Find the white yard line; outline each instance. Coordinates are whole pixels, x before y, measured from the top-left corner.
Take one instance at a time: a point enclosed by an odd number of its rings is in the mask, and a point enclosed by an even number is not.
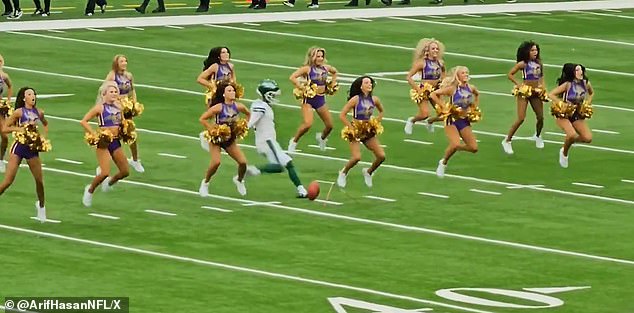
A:
[[[433,197],[446,199],[450,198],[449,196],[445,195],[438,194],[425,192],[416,192],[420,195],[428,196]]]
[[[515,189],[532,188],[542,188],[546,186],[539,184],[535,184],[537,185],[532,185],[512,186],[508,186],[505,188],[510,189]]]
[[[593,132],[609,134],[614,134],[616,135],[621,134],[619,132],[607,130],[596,129],[592,129]]]
[[[410,139],[405,139],[402,141],[406,142],[419,144],[428,145],[433,145],[433,142],[429,142],[416,140]]]
[[[570,256],[623,264],[634,265],[634,260],[630,260],[614,258],[564,250],[550,248],[513,242],[486,238],[455,233],[414,226],[398,224],[362,218],[300,208],[272,204],[267,206],[280,209],[323,217],[368,224],[397,229],[443,236],[467,240],[483,242],[504,246]],[[192,191],[179,188],[158,185],[134,181],[125,179],[118,182],[121,183],[161,190],[187,194],[199,197],[198,191]],[[46,171],[88,178],[93,178],[95,175],[50,168],[43,169]],[[254,201],[238,198],[209,194],[209,198],[232,201],[243,203],[253,203]]]
[[[216,207],[206,206],[201,206],[201,208],[209,210],[212,210],[221,212],[225,213],[229,213],[233,212],[233,210],[225,209]]]
[[[177,214],[168,212],[160,211],[156,210],[152,210],[148,209],[149,210],[144,210],[145,212],[155,214],[167,216],[177,216]]]
[[[343,203],[332,201],[319,199],[315,199],[312,201],[326,204],[335,205],[343,205]]]
[[[545,132],[545,134],[557,136],[565,137],[566,135],[567,134],[555,132]]]
[[[255,23],[250,23],[246,22],[241,24],[244,24],[242,25],[253,26],[261,26],[261,24]]]
[[[579,186],[595,188],[600,189],[605,187],[601,185],[600,185],[584,183],[576,182],[574,182],[571,184]]]
[[[478,189],[468,189],[473,192],[485,194],[492,195],[500,195],[503,193],[497,192],[484,190]]]
[[[88,215],[95,217],[114,220],[119,220],[120,218],[116,216],[107,215],[103,214],[93,213],[89,213]]]
[[[336,182],[331,181],[319,180],[315,180],[320,183],[330,184],[334,184]]]
[[[634,183],[634,180],[631,180],[623,179],[620,181],[627,183]]]
[[[185,28],[181,26],[171,25],[165,25],[163,26],[167,28],[178,29],[183,29]]]
[[[280,20],[281,21],[277,21],[280,23],[292,25],[297,25],[300,23],[288,21],[284,21]]]
[[[52,223],[56,224],[61,223],[61,220],[49,219],[48,217],[45,221],[45,223]],[[38,221],[41,221],[36,217],[30,217],[30,219]]]
[[[163,156],[168,157],[182,159],[187,159],[187,156],[171,154],[167,153],[158,153],[159,156]]]
[[[387,202],[395,202],[398,200],[394,199],[381,197],[368,195],[365,195],[364,198],[376,200]]]
[[[83,162],[79,161],[72,160],[61,158],[55,158],[55,160],[66,163],[74,164],[79,165],[83,164]]]
[[[144,31],[144,29],[142,28],[136,27],[126,26],[128,27],[124,27],[127,29],[140,31]]]
[[[350,18],[353,20],[367,22],[371,22],[374,20],[362,18]]]
[[[336,23],[336,21],[328,20],[324,20],[319,19],[315,20],[316,22],[325,23]]]
[[[95,28],[86,28],[86,30],[88,30],[98,32],[104,32],[107,30]]]
[[[0,228],[7,230],[34,235],[41,237],[53,238],[63,240],[94,246],[128,252],[187,263],[208,266],[221,269],[251,274],[285,280],[326,287],[352,291],[396,299],[404,300],[431,305],[455,309],[469,312],[480,313],[494,313],[487,311],[474,309],[446,303],[423,299],[381,291],[337,283],[302,277],[238,266],[222,263],[158,252],[97,241],[84,239],[63,235],[0,224]]]
[[[469,17],[477,18],[481,18],[483,16],[472,14],[462,14],[462,16]]]
[[[48,32],[59,33],[65,33],[65,31],[58,30],[52,29],[47,30]]]
[[[281,202],[279,201],[270,201],[266,202],[259,202],[247,203],[241,205],[243,206],[264,206],[276,204],[281,204]]]
[[[320,147],[317,145],[313,144],[309,144],[308,147],[315,148],[319,149]],[[325,149],[328,150],[336,150],[336,148],[334,147],[330,147],[326,146]]]

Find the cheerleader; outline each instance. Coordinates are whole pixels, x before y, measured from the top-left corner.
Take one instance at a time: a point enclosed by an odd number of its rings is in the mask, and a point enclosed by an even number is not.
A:
[[[97,187],[101,185],[102,192],[108,192],[112,187],[116,183],[120,180],[126,178],[129,174],[128,162],[121,146],[120,138],[122,134],[121,126],[124,121],[121,104],[116,100],[120,97],[118,85],[115,81],[105,81],[100,88],[100,95],[101,101],[88,111],[80,123],[87,133],[87,137],[97,138],[94,143],[96,147],[96,155],[99,165],[99,169],[97,174],[91,183],[85,187],[82,202],[86,207],[90,207],[92,203],[92,197]],[[94,118],[98,118],[99,128],[96,133],[88,122]],[[116,164],[118,171],[114,176],[110,176],[110,163],[111,159]]]
[[[44,144],[37,147],[31,147],[27,144],[18,142],[17,137],[13,145],[12,145],[6,173],[3,181],[0,185],[0,196],[12,184],[18,171],[20,165],[23,159],[25,159],[29,167],[35,181],[38,200],[35,204],[37,211],[37,219],[42,222],[46,222],[45,194],[43,180],[42,162],[39,156],[40,151],[46,151],[50,150],[50,143],[48,148],[44,147],[46,140],[39,141]],[[36,93],[34,89],[29,87],[23,87],[18,92],[15,103],[15,110],[12,115],[8,117],[5,124],[2,128],[3,133],[19,132],[31,125],[35,125],[39,122],[43,125],[44,137],[48,132],[48,123],[44,116],[43,112],[36,107]]]
[[[476,121],[480,118],[478,106],[479,106],[479,93],[476,87],[468,83],[469,79],[469,71],[467,67],[461,66],[457,66],[452,68],[449,76],[442,81],[440,89],[435,91],[431,94],[431,98],[442,110],[446,118],[445,128],[445,133],[448,139],[449,143],[444,156],[438,163],[436,173],[439,178],[444,177],[445,170],[448,162],[455,152],[460,150],[475,153],[478,151],[477,143],[471,127],[471,121]],[[442,101],[441,96],[448,96],[450,101],[448,105]]]
[[[516,55],[517,64],[508,72],[508,79],[514,83],[515,87],[512,93],[516,96],[517,108],[517,118],[511,127],[507,135],[501,143],[505,153],[510,154],[514,153],[511,142],[513,136],[524,121],[529,102],[536,116],[536,131],[533,137],[536,147],[540,149],[544,148],[544,142],[541,136],[543,125],[543,103],[546,98],[546,89],[544,81],[543,66],[541,58],[539,45],[532,41],[525,41],[518,47]],[[520,70],[522,71],[523,83],[518,82],[514,76]]]
[[[11,110],[11,98],[13,93],[12,84],[9,75],[3,71],[4,59],[2,55],[0,55],[0,173],[4,173],[6,168],[5,167],[4,159],[8,145],[8,141],[9,141],[7,133],[1,132],[2,125],[6,124],[5,123],[5,119],[9,117]],[[5,84],[7,89],[6,98],[3,97]]]
[[[585,120],[591,118],[593,111],[591,105],[594,93],[591,85],[586,75],[586,70],[584,66],[580,64],[567,63],[563,66],[561,75],[557,82],[558,86],[548,94],[553,101],[551,108],[551,112],[556,118],[557,125],[565,132],[566,136],[563,146],[559,152],[559,162],[561,167],[567,168],[569,151],[573,143],[577,142],[590,143],[592,140],[592,133]]]
[[[321,152],[326,150],[327,137],[333,129],[332,118],[325,100],[325,95],[327,89],[337,85],[337,71],[333,66],[326,64],[326,53],[324,48],[314,46],[308,49],[303,66],[296,70],[290,77],[292,83],[298,89],[311,88],[300,84],[300,77],[308,81],[308,86],[314,85],[313,91],[316,95],[303,98],[302,109],[303,121],[293,138],[289,141],[287,152],[294,152],[300,138],[311,128],[313,121],[313,110],[315,110],[325,125],[323,131],[316,134],[316,138]],[[328,87],[327,85],[328,73],[332,77]]]
[[[238,164],[238,175],[233,177],[233,181],[240,195],[245,196],[247,192],[244,182],[244,178],[247,166],[247,162],[246,158],[236,142],[236,140],[244,136],[247,130],[247,121],[250,117],[250,113],[246,106],[236,101],[236,87],[234,82],[221,81],[208,110],[200,116],[200,123],[205,127],[208,139],[209,150],[211,155],[211,162],[205,177],[200,184],[199,193],[202,198],[208,196],[209,181],[216,172],[220,165],[221,157],[221,148],[225,150]],[[247,120],[238,120],[238,115],[241,111],[245,116]],[[215,118],[215,124],[212,124],[207,120]]]
[[[133,76],[131,72],[127,71],[127,67],[128,61],[126,56],[122,55],[116,55],[113,60],[112,69],[108,74],[105,81],[114,81],[117,85],[119,89],[119,96],[122,98],[127,98],[137,105],[137,97],[133,82]],[[137,140],[130,144],[130,150],[133,158],[127,160],[128,163],[134,168],[136,172],[143,173],[145,170],[138,156],[138,146]],[[132,119],[133,116],[124,113],[124,119]],[[97,105],[102,105],[102,103],[97,103]]]
[[[443,58],[445,49],[444,44],[435,39],[423,38],[419,42],[414,52],[414,58],[412,66],[408,73],[406,78],[412,89],[410,93],[418,108],[418,114],[407,119],[404,129],[405,133],[409,135],[412,134],[414,123],[419,121],[426,120],[425,126],[429,132],[434,132],[433,123],[442,120],[437,118],[429,118],[430,112],[428,104],[434,107],[429,98],[429,94],[438,88],[439,83],[445,78],[446,73]],[[419,84],[414,81],[413,76],[420,72],[421,74],[421,82]]]
[[[231,54],[229,47],[215,47],[210,50],[208,57],[203,61],[203,70],[197,78],[197,82],[201,85],[206,88],[207,92],[205,96],[205,104],[208,108],[217,89],[217,84],[221,81],[236,82],[236,76],[233,63],[230,62]],[[205,132],[201,132],[199,135],[200,143],[202,148],[207,151],[209,147],[207,139],[205,137]]]
[[[351,85],[347,102],[340,114],[340,119],[344,123],[345,127],[341,135],[350,142],[351,157],[346,165],[339,173],[337,180],[338,187],[345,187],[348,173],[361,159],[360,143],[363,143],[375,156],[375,160],[369,168],[363,168],[362,171],[365,183],[368,187],[372,187],[372,180],[373,174],[377,169],[385,160],[385,153],[376,135],[382,133],[383,128],[380,124],[384,114],[383,107],[379,98],[372,95],[375,84],[374,80],[368,76],[363,76],[356,79]],[[352,110],[353,112],[353,120],[351,123],[347,117],[347,113]],[[372,117],[375,107],[379,113],[376,118]]]

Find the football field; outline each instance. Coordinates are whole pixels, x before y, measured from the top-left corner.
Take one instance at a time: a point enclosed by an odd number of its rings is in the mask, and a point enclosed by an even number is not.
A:
[[[634,312],[634,165],[632,85],[634,81],[634,9],[540,13],[510,13],[328,20],[326,10],[320,20],[147,27],[8,32],[0,33],[6,70],[16,87],[31,86],[42,96],[37,102],[48,118],[53,151],[43,154],[48,217],[62,223],[42,223],[33,221],[35,197],[33,180],[27,168],[20,169],[14,185],[0,197],[0,243],[3,247],[0,296],[130,296],[131,312],[353,312],[593,312]],[[202,89],[195,81],[211,46],[228,45],[239,82],[245,86],[245,104],[258,97],[254,89],[262,78],[276,79],[282,89],[281,103],[274,107],[279,141],[284,148],[302,120],[298,101],[293,98],[289,75],[302,64],[308,46],[325,47],[328,61],[341,72],[339,93],[327,99],[336,124],[325,152],[319,150],[314,136],[323,126],[317,116],[311,130],[300,141],[293,161],[305,186],[314,179],[321,182],[320,202],[295,198],[295,190],[285,173],[247,178],[248,196],[240,198],[231,179],[237,170],[234,161],[224,154],[221,167],[211,181],[209,198],[200,198],[197,188],[209,163],[209,155],[199,147],[200,117],[204,109]],[[547,86],[553,88],[564,62],[583,63],[594,89],[593,143],[572,147],[569,168],[563,170],[557,162],[563,136],[550,115],[545,117],[545,149],[537,149],[533,140],[535,119],[531,109],[513,141],[514,155],[505,155],[500,143],[516,117],[516,106],[506,74],[514,64],[517,45],[529,38],[540,44]],[[416,42],[423,37],[435,37],[447,45],[446,66],[467,65],[481,96],[482,121],[472,127],[479,141],[478,154],[457,153],[450,161],[444,180],[435,177],[435,168],[448,143],[440,124],[432,134],[419,124],[412,135],[404,135],[405,120],[416,112],[405,78]],[[97,165],[94,152],[84,141],[79,121],[91,106],[116,54],[126,54],[145,113],[137,119],[140,157],[147,172],[133,172],[106,194],[96,191],[91,209],[80,203],[84,186],[90,183]],[[374,176],[374,188],[366,187],[360,170],[372,161],[372,155],[363,149],[363,162],[350,172],[346,189],[331,187],[349,156],[348,144],[339,137],[342,126],[338,118],[351,80],[366,73],[378,80],[375,92],[385,106],[384,133],[379,137],[388,158]],[[251,165],[267,161],[254,150],[252,133],[240,144]]]

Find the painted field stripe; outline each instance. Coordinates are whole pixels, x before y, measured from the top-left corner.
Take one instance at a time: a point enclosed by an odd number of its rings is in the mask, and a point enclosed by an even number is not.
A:
[[[337,205],[342,205],[343,203],[332,201],[319,199],[315,199],[312,201],[326,204]]]
[[[472,188],[473,189],[468,189],[473,192],[485,194],[492,195],[500,195],[503,193],[497,192],[484,190]]]
[[[186,159],[187,157],[187,156],[171,154],[167,153],[158,153],[159,156],[172,157],[170,158]]]
[[[177,216],[177,214],[168,212],[161,211],[148,209],[149,210],[144,210],[145,212],[155,214],[169,216]]]
[[[601,185],[600,185],[584,183],[577,182],[573,182],[572,184],[578,186],[588,187],[600,189],[605,187]]]
[[[95,213],[89,213],[88,215],[95,217],[114,220],[119,220],[120,218],[116,216],[107,215],[103,214]]]
[[[60,220],[50,219],[48,218],[43,222],[48,223],[52,223],[57,224],[62,222]],[[36,217],[30,217],[30,219],[38,221],[41,221]]]
[[[178,29],[183,29],[185,28],[181,26],[171,25],[165,25],[163,26],[167,28]]]
[[[362,197],[364,197],[370,199],[382,201],[389,202],[395,202],[398,200],[394,199],[381,197],[368,195],[366,195]]]
[[[229,213],[233,212],[233,210],[225,209],[216,207],[206,206],[201,206],[201,208],[209,210],[219,211],[220,212]]]
[[[104,32],[107,30],[95,28],[86,28],[86,30],[88,30],[98,32]]]
[[[423,195],[433,197],[446,199],[450,198],[449,196],[445,195],[438,194],[425,192],[416,192],[420,195]]]
[[[127,29],[140,31],[144,31],[144,29],[143,28],[128,26],[124,28],[126,28]]]
[[[66,163],[75,164],[80,165],[84,163],[80,161],[71,160],[62,158],[55,158],[55,160]]]
[[[362,18],[350,18],[353,20],[367,22],[371,22],[374,20]]]
[[[405,139],[402,141],[406,142],[419,144],[428,145],[433,145],[433,142],[429,142],[416,140],[410,139]]]
[[[592,129],[593,132],[609,134],[614,134],[616,135],[621,134],[619,132],[607,130],[596,129]]]

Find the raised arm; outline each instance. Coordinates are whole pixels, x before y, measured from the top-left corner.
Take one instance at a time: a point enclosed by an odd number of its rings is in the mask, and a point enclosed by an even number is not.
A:
[[[212,88],[213,84],[207,79],[211,76],[212,80],[215,79],[216,74],[218,66],[218,64],[214,63],[205,70],[199,74],[197,78],[197,82],[201,85],[207,88]]]
[[[134,102],[137,102],[137,98],[136,89],[134,85],[134,79],[132,73],[129,73],[130,86],[131,86],[130,94]]]
[[[476,86],[470,84],[469,86],[472,91],[472,92],[474,96],[474,100],[473,105],[477,107],[479,107],[480,100],[479,97],[479,91]]]
[[[12,82],[8,74],[4,73],[4,78],[5,83],[7,86],[7,102],[10,103],[11,103],[11,98],[13,94]],[[0,97],[1,99],[1,94]]]
[[[16,122],[21,118],[22,114],[22,109],[19,109],[14,111],[12,115],[7,118],[3,127],[2,128],[2,132],[5,133],[12,133],[10,132],[16,131],[20,129],[19,127],[15,126]]]
[[[377,109],[379,113],[377,117],[378,122],[379,121],[383,121],[382,120],[384,116],[384,111],[383,106],[379,98],[375,96],[373,96],[373,100]]]
[[[591,104],[593,99],[594,93],[591,83],[588,80],[587,84],[588,96],[586,100],[589,104]]]
[[[560,85],[554,89],[550,91],[549,95],[548,95],[550,99],[551,99],[554,101],[563,101],[561,100],[563,99],[558,96],[560,95],[566,91],[569,87],[570,82],[567,82]]]
[[[341,111],[339,116],[341,121],[342,121],[345,126],[352,127],[352,123],[348,120],[347,115],[350,110],[351,110],[358,104],[359,98],[360,97],[356,96],[352,98],[344,105],[344,106]]]
[[[220,112],[221,108],[221,104],[216,104],[207,110],[200,116],[199,120],[201,124],[206,128],[204,129],[210,130],[213,126],[208,120],[212,118],[218,114]]]
[[[442,88],[435,91],[430,94],[430,96],[434,103],[438,105],[444,106],[445,104],[442,99],[441,96],[451,96],[456,88],[453,86],[448,86],[443,88]]]
[[[46,119],[43,111],[38,109],[39,118],[42,123],[44,131],[43,135],[46,137],[48,133],[48,123],[47,119]]]
[[[327,65],[328,72],[330,73],[333,83],[337,81],[337,69],[333,66]]]
[[[310,66],[303,66],[299,68],[294,72],[293,72],[289,78],[289,79],[293,84],[294,86],[299,88],[300,86],[299,81],[298,83],[298,78],[307,76],[310,70]]]
[[[514,77],[517,72],[525,67],[525,62],[523,61],[516,63],[512,69],[511,67],[511,69],[507,75],[508,79],[514,83],[517,86],[522,85]]]
[[[244,104],[240,103],[236,103],[239,112],[240,112],[244,114],[247,121],[251,120],[250,119],[251,114],[249,110]]]
[[[94,131],[91,126],[90,127],[89,121],[98,116],[101,112],[102,107],[98,105],[96,105],[89,111],[88,111],[80,122],[81,126],[83,127],[85,131],[90,133],[94,132]]]
[[[423,67],[424,66],[422,61],[418,61],[413,64],[411,68],[408,72],[406,77],[407,81],[412,88],[413,89],[418,91],[421,89],[420,88],[419,84],[414,81],[413,76],[420,71]]]

